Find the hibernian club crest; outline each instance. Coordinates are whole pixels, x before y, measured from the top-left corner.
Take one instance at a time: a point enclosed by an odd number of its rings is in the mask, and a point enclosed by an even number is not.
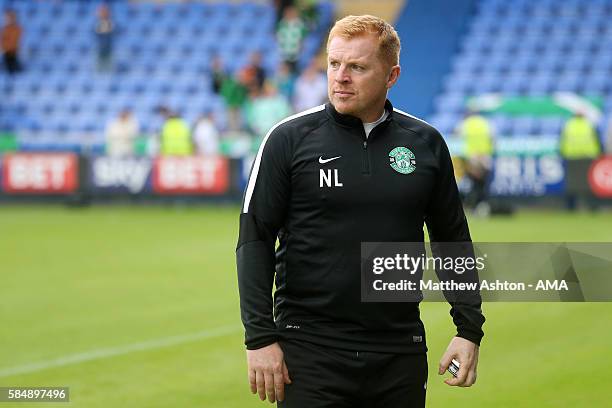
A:
[[[415,156],[412,151],[405,147],[400,146],[396,147],[389,152],[390,166],[396,171],[402,174],[408,174],[413,172],[416,168],[416,160]]]

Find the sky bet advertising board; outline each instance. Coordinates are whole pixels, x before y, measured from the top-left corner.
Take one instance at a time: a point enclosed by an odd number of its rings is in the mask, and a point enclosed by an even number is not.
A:
[[[31,153],[27,154],[18,153],[5,155],[2,160],[2,191],[8,194],[68,194],[76,191],[79,185],[78,164],[78,156],[71,153]]]
[[[220,195],[228,192],[230,185],[230,174],[229,161],[226,157],[214,156],[200,157],[160,157],[156,158],[153,165],[152,186],[154,192],[161,195],[172,194],[198,195],[202,194],[211,195]]]
[[[92,158],[89,165],[89,178],[90,184],[94,193],[108,193],[112,194],[116,193],[139,194],[151,191],[151,173],[153,162],[150,158],[134,158],[130,157],[122,158],[117,158],[105,156]]]
[[[218,195],[227,193],[230,186],[229,164],[227,158],[217,157],[159,157],[154,159],[129,157],[119,158],[102,156],[93,158],[90,162],[89,180],[93,193],[122,194],[135,194],[154,193],[160,195],[173,194],[198,195]]]

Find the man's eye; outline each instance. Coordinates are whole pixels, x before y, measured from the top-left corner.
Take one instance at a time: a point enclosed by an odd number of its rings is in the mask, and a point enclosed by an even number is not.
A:
[[[338,67],[339,65],[339,63],[334,61],[332,61],[331,63],[330,61],[330,66],[334,68]]]
[[[353,65],[353,69],[357,71],[362,71],[363,69],[363,67],[358,65]]]

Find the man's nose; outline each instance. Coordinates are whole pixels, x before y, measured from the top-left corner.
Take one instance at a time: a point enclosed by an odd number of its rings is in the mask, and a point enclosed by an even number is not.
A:
[[[345,67],[340,67],[337,71],[335,76],[335,80],[338,82],[343,83],[350,82],[350,77],[348,74],[348,72]]]

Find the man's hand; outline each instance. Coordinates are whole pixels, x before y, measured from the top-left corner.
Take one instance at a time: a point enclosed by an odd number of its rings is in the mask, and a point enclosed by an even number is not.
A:
[[[254,350],[247,350],[247,360],[250,389],[253,394],[258,393],[261,400],[264,401],[267,397],[270,403],[274,403],[276,400],[283,401],[284,397],[284,385],[291,383],[287,367],[284,361],[284,355],[280,346],[277,342],[262,348]]]
[[[479,346],[469,340],[459,337],[454,337],[451,341],[439,364],[439,376],[445,373],[453,358],[459,361],[460,365],[459,371],[457,376],[443,381],[448,385],[452,386],[469,387],[476,382],[479,350]]]

